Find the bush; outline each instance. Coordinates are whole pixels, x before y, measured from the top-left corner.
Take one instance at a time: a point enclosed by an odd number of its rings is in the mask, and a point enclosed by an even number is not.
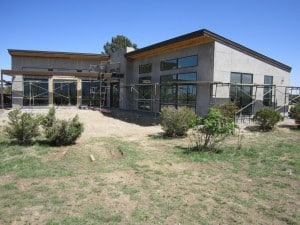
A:
[[[196,118],[196,115],[194,111],[188,108],[174,109],[176,108],[163,108],[160,113],[161,123],[162,128],[164,131],[166,136],[172,137],[175,136],[182,136],[186,135],[186,133],[191,126],[191,122]]]
[[[5,127],[5,131],[9,138],[12,139],[16,139],[19,145],[20,144],[28,144],[33,142],[35,138],[39,136],[40,132],[39,133],[39,128],[40,116],[35,116],[31,113],[21,113],[20,109],[15,109],[8,113],[9,125],[10,126]]]
[[[41,123],[46,130],[48,127],[52,127],[56,119],[55,116],[55,111],[54,107],[51,107],[48,112],[46,116],[43,117]]]
[[[237,112],[238,112],[239,108],[237,106],[234,102],[229,102],[231,103],[227,103],[221,104],[216,106],[216,108],[220,110],[221,114],[229,118],[233,120],[231,121],[235,121],[235,117]]]
[[[234,134],[235,126],[233,122],[230,118],[223,115],[218,109],[214,108],[210,108],[207,115],[203,118],[198,118],[194,121],[193,126],[193,131],[190,137],[191,142],[196,145],[194,149],[198,150],[213,151],[217,151],[216,145],[222,141],[226,136]]]
[[[55,109],[51,108],[46,116],[42,119],[42,124],[44,128],[45,136],[49,144],[57,146],[74,144],[76,140],[81,134],[83,131],[83,124],[79,122],[79,118],[77,114],[72,120],[59,120],[55,118]]]
[[[279,121],[283,120],[283,116],[281,116],[279,112],[274,111],[273,109],[267,108],[262,108],[256,112],[253,118],[254,121],[258,124],[260,129],[263,131],[268,131],[272,130]]]
[[[293,106],[292,106],[290,110],[291,118],[293,118],[297,124],[300,124],[300,103],[297,103]]]

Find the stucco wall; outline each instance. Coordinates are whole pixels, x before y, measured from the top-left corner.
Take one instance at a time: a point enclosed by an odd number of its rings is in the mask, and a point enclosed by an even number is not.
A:
[[[132,66],[127,67],[127,84],[138,84],[139,77],[145,77],[152,76],[152,83],[160,83],[160,77],[163,75],[169,75],[173,74],[193,72],[197,72],[197,77],[198,81],[212,81],[213,69],[213,61],[214,47],[213,43],[208,43],[210,44],[201,45],[184,49],[163,54],[157,56],[140,59],[132,61]],[[176,69],[172,70],[160,71],[160,62],[165,60],[184,57],[192,55],[198,55],[198,66],[185,68]],[[206,113],[209,102],[209,85],[197,85],[197,95],[196,112],[200,114]],[[139,65],[147,64],[152,62],[152,72],[150,73],[139,74]],[[138,105],[136,100],[138,95],[135,93],[131,93],[131,95],[136,95],[127,101],[133,101],[128,104],[130,109],[138,110]],[[153,101],[153,112],[159,112],[159,101]],[[157,92],[158,100],[160,95],[158,87]]]
[[[12,107],[15,108],[21,108],[23,105],[23,76],[21,75],[17,75],[19,76],[14,76],[12,79]]]
[[[277,85],[276,97],[277,105],[282,105],[284,102],[284,87],[277,87],[280,86],[288,86],[290,80],[289,73],[283,70],[252,57],[222,44],[215,41],[214,76],[214,81],[226,82],[230,82],[230,76],[231,72],[236,72],[253,74],[253,84],[264,84],[264,76],[266,75],[273,76],[273,84]],[[227,85],[223,87],[218,87],[217,94],[217,99],[228,99],[229,95],[229,89]],[[257,88],[257,99],[261,102],[263,99],[263,88]]]
[[[85,69],[89,69],[90,65],[96,65],[100,64],[100,60],[88,60],[72,59],[52,58],[27,57],[17,56],[13,56],[12,59],[12,69],[18,69],[20,70],[25,67],[33,67],[50,69],[54,68],[69,69],[81,70]]]
[[[97,60],[87,60],[73,59],[51,58],[29,57],[16,56],[12,56],[12,69],[21,70],[27,67],[33,70],[39,69],[44,70],[52,69],[81,70],[89,70],[91,65],[99,65],[101,61]],[[13,108],[18,108],[23,106],[23,75],[16,75],[13,77],[12,92],[12,104]],[[81,104],[81,97],[80,90],[78,90],[78,94],[77,105]],[[53,99],[50,98],[50,105],[53,104]],[[53,82],[49,82],[50,88]],[[78,82],[78,88],[80,88],[80,82]],[[36,78],[38,76],[33,76]],[[51,96],[53,95],[48,95]]]

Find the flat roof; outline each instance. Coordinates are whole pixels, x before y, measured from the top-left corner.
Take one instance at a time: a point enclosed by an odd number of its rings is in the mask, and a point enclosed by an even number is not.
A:
[[[1,75],[7,75],[11,76],[18,75],[40,76],[64,76],[68,77],[72,76],[77,77],[90,77],[103,78],[107,78],[112,76],[112,73],[108,73],[88,72],[78,72],[58,71],[41,71],[19,70],[1,70]]]
[[[288,72],[291,72],[291,67],[273,59],[266,56],[228,39],[212,32],[206,29],[202,29],[197,31],[193,32],[180,36],[164,41],[124,54],[126,58],[133,59],[139,59],[143,58],[156,56],[165,53],[190,47],[213,42],[218,42],[255,58]]]
[[[49,58],[57,58],[72,59],[91,60],[109,61],[109,56],[105,54],[85,53],[66,52],[48,51],[30,50],[12,49],[8,49],[9,54],[12,56],[19,56],[30,57]]]

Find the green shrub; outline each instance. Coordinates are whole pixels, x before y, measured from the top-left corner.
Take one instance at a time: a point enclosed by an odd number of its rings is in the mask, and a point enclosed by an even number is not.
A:
[[[47,115],[42,118],[41,123],[42,124],[44,128],[51,127],[52,127],[56,119],[55,116],[55,108],[53,107],[51,107],[48,112]]]
[[[15,109],[8,113],[9,124],[6,128],[5,126],[5,131],[8,136],[10,139],[14,139],[16,140],[18,144],[28,144],[33,142],[35,138],[39,136],[40,132],[39,133],[39,128],[40,116],[35,116],[31,113],[21,113],[20,109]]]
[[[161,126],[165,133],[165,135],[170,137],[177,136],[184,136],[188,130],[191,126],[191,122],[196,118],[196,115],[194,111],[188,108],[174,109],[176,108],[163,108],[161,111],[160,115],[161,121]]]
[[[234,102],[229,102],[231,103],[227,103],[221,104],[216,106],[217,110],[218,108],[222,114],[223,115],[226,117],[227,117],[233,120],[234,122],[237,111],[238,113],[239,108],[237,106]]]
[[[79,122],[79,118],[77,114],[72,120],[59,120],[55,118],[55,112],[54,108],[51,108],[46,116],[44,117],[42,122],[44,130],[45,136],[49,144],[58,146],[63,145],[67,145],[74,144],[76,140],[81,134],[83,131],[83,124]]]
[[[260,129],[263,131],[268,131],[272,130],[279,121],[283,120],[283,118],[280,114],[280,113],[273,110],[274,109],[266,108],[262,108],[256,112],[253,118],[254,121],[258,124]]]
[[[234,134],[235,126],[233,122],[230,118],[223,115],[218,109],[214,108],[210,108],[207,115],[203,118],[198,118],[194,121],[193,126],[193,131],[190,137],[191,142],[196,145],[194,149],[204,151],[217,151],[216,145],[222,141],[226,136]]]
[[[293,106],[292,106],[290,110],[291,118],[293,118],[297,124],[300,124],[300,103],[297,103]]]

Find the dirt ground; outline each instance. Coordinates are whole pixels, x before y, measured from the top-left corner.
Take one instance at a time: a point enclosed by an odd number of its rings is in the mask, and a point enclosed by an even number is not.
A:
[[[112,137],[110,136],[125,138],[129,141],[141,141],[146,138],[163,132],[159,124],[159,118],[151,113],[144,113],[131,111],[115,110],[101,112],[98,110],[83,110],[75,108],[69,109],[56,109],[56,117],[62,119],[70,119],[77,115],[78,115],[81,122],[84,123],[84,132],[76,143],[83,143],[92,138]],[[286,119],[278,124],[277,129],[284,131],[289,132],[289,127],[295,126],[294,120],[286,118]],[[255,127],[254,122],[238,123],[243,135],[252,135],[250,131],[251,127]],[[0,127],[3,127],[7,121],[8,110],[0,110]],[[23,109],[24,112],[31,112],[35,114],[46,114],[49,109]]]
[[[248,170],[237,164],[236,168],[226,161],[202,163],[181,160],[174,152],[177,147],[188,146],[188,138],[176,139],[164,139],[158,137],[162,130],[158,123],[158,118],[150,114],[115,110],[104,113],[98,111],[74,109],[56,109],[56,116],[61,119],[70,119],[77,115],[80,121],[84,123],[84,132],[75,146],[54,148],[44,156],[42,162],[48,161],[55,164],[67,172],[77,170],[74,174],[69,176],[59,175],[51,178],[51,173],[40,177],[26,178],[20,178],[15,175],[7,175],[0,177],[0,183],[3,187],[8,184],[16,184],[17,188],[14,195],[10,195],[10,201],[6,201],[4,194],[0,200],[0,205],[7,205],[2,215],[0,210],[0,221],[8,221],[8,224],[83,224],[87,221],[103,221],[99,224],[294,224],[292,218],[296,215],[299,202],[295,200],[300,197],[295,190],[299,185],[298,180],[293,178],[294,172],[288,177],[280,176],[258,178],[249,176]],[[242,144],[255,143],[259,138],[259,133],[250,131],[256,124],[240,124],[241,130],[245,138]],[[288,138],[292,131],[288,128],[295,125],[294,120],[287,119],[280,123],[277,129],[284,132],[283,139]],[[0,111],[0,127],[6,123],[8,111]],[[23,110],[23,111],[43,114],[47,113],[48,109],[34,110]],[[91,163],[89,159],[90,154],[95,155],[96,161]],[[124,156],[118,155],[118,149],[124,149]],[[1,219],[5,211],[8,215],[6,220]],[[27,206],[23,206],[19,199],[23,199]],[[281,139],[280,134],[275,133],[277,139]],[[18,205],[22,209],[17,209],[14,205]],[[281,197],[283,190],[286,196]],[[121,216],[120,221],[115,215]],[[231,142],[237,142],[235,137]],[[272,141],[265,138],[265,142]],[[290,138],[300,138],[295,136]]]
[[[74,109],[56,109],[56,114],[57,118],[64,119],[70,119],[77,115],[78,115],[81,122],[84,123],[84,131],[80,138],[77,142],[82,143],[91,138],[98,137],[109,137],[113,136],[118,137],[125,138],[130,141],[136,141],[141,140],[147,136],[156,134],[162,132],[162,131],[159,125],[155,125],[158,120],[151,114],[145,114],[129,111],[124,111],[118,110],[110,111],[103,113],[97,110],[84,110],[78,109],[72,108]],[[46,114],[48,111],[48,109],[23,109],[24,112],[31,112],[35,114]],[[0,126],[4,125],[4,121],[7,121],[7,115],[9,111],[5,110],[6,111],[0,111]]]

